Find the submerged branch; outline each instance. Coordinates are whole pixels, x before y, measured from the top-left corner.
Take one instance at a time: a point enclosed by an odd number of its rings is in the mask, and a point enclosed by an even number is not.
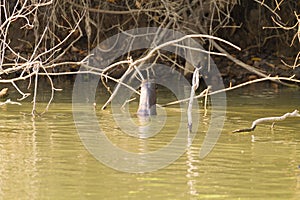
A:
[[[206,93],[206,91],[204,91],[194,97],[196,99],[217,94],[224,92],[230,91],[239,88],[252,84],[265,81],[272,81],[276,80],[280,81],[287,81],[296,83],[300,83],[300,80],[295,79],[292,77],[273,77],[267,76],[269,77],[261,78],[253,80],[230,87],[223,89],[210,92]],[[189,97],[185,99],[178,100],[161,105],[164,107],[170,106],[189,101]]]
[[[21,103],[12,101],[9,99],[8,99],[4,102],[0,102],[0,106],[7,105],[5,104],[10,104],[23,105]]]
[[[253,122],[251,127],[250,128],[240,129],[234,130],[233,133],[244,132],[249,132],[254,131],[254,130],[258,124],[265,122],[273,122],[273,123],[278,121],[282,121],[286,119],[288,117],[300,117],[299,111],[297,110],[296,110],[291,113],[287,113],[279,117],[270,117],[260,118],[254,121]]]

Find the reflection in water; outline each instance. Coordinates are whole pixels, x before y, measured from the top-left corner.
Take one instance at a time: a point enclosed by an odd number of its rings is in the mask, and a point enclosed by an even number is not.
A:
[[[298,172],[296,173],[297,175],[296,174],[297,178],[297,185],[295,189],[295,196],[294,194],[295,199],[299,198],[300,196],[300,174],[299,170],[300,170],[300,166],[297,168],[299,168]]]
[[[32,151],[31,155],[32,157],[31,159],[32,163],[32,167],[31,165],[30,168],[32,171],[32,177],[36,177],[38,174],[39,173],[37,167],[38,158],[37,149],[37,143],[36,138],[37,130],[36,125],[35,118],[31,118],[32,122],[32,135],[30,139],[31,139]],[[38,198],[38,188],[34,186],[34,184],[29,183],[31,184],[27,184],[32,186],[31,191],[31,198],[34,199]]]
[[[188,191],[191,196],[195,196],[195,198],[198,194],[196,187],[197,181],[196,182],[198,175],[199,177],[199,173],[194,171],[198,171],[198,167],[193,164],[197,161],[193,157],[198,155],[193,155],[192,147],[189,145],[188,144],[187,151],[187,163],[186,161],[187,167],[187,175],[186,175],[188,180],[187,183],[188,187]]]
[[[39,189],[36,185],[37,181],[35,178],[39,175],[38,165],[39,155],[38,157],[36,136],[37,132],[34,119],[21,117],[17,113],[13,113],[13,115],[2,115],[6,113],[1,111],[1,136],[0,161],[1,165],[0,170],[0,196],[17,199],[16,198],[22,199],[25,196],[32,199],[36,199],[38,195]],[[14,126],[13,130],[8,127]]]

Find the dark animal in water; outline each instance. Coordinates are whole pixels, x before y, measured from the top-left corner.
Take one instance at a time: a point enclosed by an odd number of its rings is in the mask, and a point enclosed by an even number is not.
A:
[[[137,113],[137,115],[142,116],[147,116],[156,115],[156,91],[155,82],[152,80],[144,80],[141,85],[141,92],[139,106]]]

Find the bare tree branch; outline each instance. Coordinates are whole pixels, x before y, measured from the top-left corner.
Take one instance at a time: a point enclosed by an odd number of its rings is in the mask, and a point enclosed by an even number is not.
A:
[[[273,122],[272,126],[273,128],[274,123],[280,121],[282,121],[289,117],[300,117],[299,111],[297,110],[295,110],[291,113],[287,113],[279,117],[270,117],[260,118],[254,121],[253,122],[251,127],[250,128],[240,129],[234,130],[233,133],[245,132],[249,132],[254,131],[257,125],[266,122]]]

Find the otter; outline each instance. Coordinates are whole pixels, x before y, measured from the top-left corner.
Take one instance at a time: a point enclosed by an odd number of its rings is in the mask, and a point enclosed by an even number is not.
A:
[[[141,84],[141,92],[140,96],[139,107],[137,113],[138,116],[147,116],[156,115],[156,88],[154,80],[150,80],[146,79]]]

